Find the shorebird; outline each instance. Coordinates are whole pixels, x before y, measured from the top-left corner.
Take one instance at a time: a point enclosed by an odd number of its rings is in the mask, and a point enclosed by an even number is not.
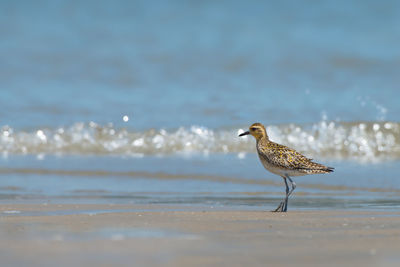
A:
[[[325,166],[321,164],[313,162],[312,159],[308,158],[291,148],[270,141],[265,128],[261,123],[254,123],[249,127],[249,131],[239,134],[239,137],[251,134],[256,140],[256,146],[259,158],[264,167],[269,171],[282,177],[285,183],[286,189],[286,196],[275,210],[272,211],[277,212],[287,212],[288,199],[296,187],[296,183],[292,180],[291,176],[302,176],[312,174],[331,173],[334,168]],[[291,188],[289,190],[288,182],[290,182]]]

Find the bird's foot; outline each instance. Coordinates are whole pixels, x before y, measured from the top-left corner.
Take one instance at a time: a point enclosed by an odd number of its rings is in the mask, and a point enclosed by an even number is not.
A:
[[[285,209],[285,203],[283,200],[276,209],[271,212],[286,212],[287,209]]]

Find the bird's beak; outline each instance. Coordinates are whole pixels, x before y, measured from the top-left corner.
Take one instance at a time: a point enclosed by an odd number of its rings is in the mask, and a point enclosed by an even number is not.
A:
[[[240,136],[238,137],[246,136],[244,135],[249,135],[250,133],[251,132],[247,131],[238,135]]]

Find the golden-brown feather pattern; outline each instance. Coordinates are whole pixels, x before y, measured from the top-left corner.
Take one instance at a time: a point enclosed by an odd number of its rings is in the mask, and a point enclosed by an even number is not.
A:
[[[288,200],[289,197],[296,187],[295,182],[289,177],[294,176],[299,176],[311,174],[326,173],[332,172],[333,168],[325,166],[321,164],[313,162],[312,159],[308,158],[291,148],[270,141],[265,128],[261,123],[255,123],[249,127],[249,131],[240,134],[239,136],[251,135],[257,140],[257,151],[261,162],[266,169],[275,174],[279,175],[284,179],[286,188],[286,195],[284,199],[274,211],[277,212],[287,212]],[[288,180],[291,185],[291,190],[288,185]]]
[[[269,164],[274,166],[283,170],[289,170],[293,173],[294,172],[300,172],[296,175],[307,174],[327,173],[332,171],[332,168],[327,167],[321,164],[313,162],[312,159],[306,157],[293,149],[287,147],[283,145],[278,144],[265,139],[261,139],[257,144],[257,150],[259,154],[261,160],[266,160]]]

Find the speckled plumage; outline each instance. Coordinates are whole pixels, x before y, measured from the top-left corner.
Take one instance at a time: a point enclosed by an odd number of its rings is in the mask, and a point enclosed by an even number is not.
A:
[[[259,158],[264,167],[271,172],[280,176],[284,179],[286,187],[286,196],[275,211],[287,211],[287,204],[289,195],[292,193],[296,186],[296,185],[289,176],[300,176],[314,174],[328,173],[333,171],[333,168],[325,166],[321,164],[312,161],[312,159],[308,158],[291,148],[270,141],[265,128],[261,123],[255,123],[250,126],[248,131],[239,135],[240,136],[248,135],[249,134],[255,137],[257,144],[256,146]],[[292,185],[292,189],[290,191],[287,182],[287,178]]]
[[[264,166],[269,164],[273,168],[279,169],[283,175],[286,172],[291,174],[288,176],[300,176],[310,174],[327,173],[332,171],[332,169],[321,164],[313,162],[312,160],[306,157],[293,149],[287,147],[273,142],[266,138],[261,138],[263,139],[257,140],[257,151],[260,159]]]

